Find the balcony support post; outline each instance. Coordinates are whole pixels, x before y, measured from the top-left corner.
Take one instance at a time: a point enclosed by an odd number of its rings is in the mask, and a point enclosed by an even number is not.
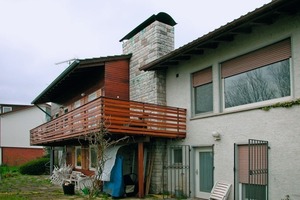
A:
[[[138,145],[138,191],[138,196],[139,198],[143,198],[144,196],[144,144],[143,142],[139,142]]]
[[[50,166],[50,175],[51,177],[54,167],[54,147],[51,146],[50,149],[50,164],[49,162]]]

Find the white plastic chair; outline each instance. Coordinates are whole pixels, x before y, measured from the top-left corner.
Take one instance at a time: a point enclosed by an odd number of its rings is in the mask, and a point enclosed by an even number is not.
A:
[[[79,190],[83,190],[85,188],[92,189],[93,187],[93,178],[88,176],[84,176],[86,177],[79,177],[78,180],[78,188]]]
[[[224,200],[228,199],[228,197],[230,192],[231,184],[225,182],[219,181],[217,182],[216,182],[212,190],[210,195],[209,200]]]
[[[78,189],[79,189],[79,179],[80,177],[84,177],[85,176],[82,172],[76,171],[72,171],[72,172],[69,178],[64,180],[67,181],[71,183],[74,183],[75,184],[75,188]]]

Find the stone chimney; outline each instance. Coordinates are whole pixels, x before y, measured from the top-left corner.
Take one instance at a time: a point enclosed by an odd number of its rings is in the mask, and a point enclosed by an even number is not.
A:
[[[176,23],[171,16],[166,13],[161,12],[156,15],[153,15],[134,29],[120,40],[123,44],[123,53],[128,54],[133,53],[130,62],[130,100],[157,104],[162,105],[166,105],[166,89],[165,72],[164,70],[143,72],[139,70],[140,67],[174,50],[174,27]]]

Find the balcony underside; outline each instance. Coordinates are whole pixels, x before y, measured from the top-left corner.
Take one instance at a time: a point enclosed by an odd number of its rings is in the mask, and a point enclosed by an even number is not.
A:
[[[144,136],[166,138],[186,138],[186,110],[184,109],[130,101],[129,101],[101,97],[95,100],[40,126],[35,128],[30,131],[31,143],[33,145],[42,145],[49,146],[57,144],[68,144],[69,142],[87,138],[93,134],[101,132],[111,137],[134,136],[142,137]]]

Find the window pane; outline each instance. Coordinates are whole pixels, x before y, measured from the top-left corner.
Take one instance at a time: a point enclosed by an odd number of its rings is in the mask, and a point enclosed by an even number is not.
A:
[[[96,147],[91,147],[90,150],[90,167],[92,168],[96,168],[97,166],[97,156]]]
[[[201,152],[199,153],[199,157],[200,165],[199,163],[200,169],[200,191],[205,192],[211,192],[213,185],[213,157],[212,152]]]
[[[76,166],[81,167],[81,159],[82,161],[81,152],[81,148],[76,148],[75,156],[76,158]]]
[[[182,149],[180,148],[176,149],[173,149],[174,155],[174,162],[172,163],[177,164],[182,164]]]
[[[260,68],[236,75],[224,79],[225,99],[225,108],[248,104],[258,102],[269,100],[282,97],[290,96],[290,73],[289,60],[285,60],[280,62],[265,66]]]
[[[4,113],[12,111],[12,107],[3,107],[3,113]]]
[[[211,112],[213,109],[213,87],[212,83],[207,83],[209,84],[202,85],[195,88],[195,114],[203,113],[207,112]]]

